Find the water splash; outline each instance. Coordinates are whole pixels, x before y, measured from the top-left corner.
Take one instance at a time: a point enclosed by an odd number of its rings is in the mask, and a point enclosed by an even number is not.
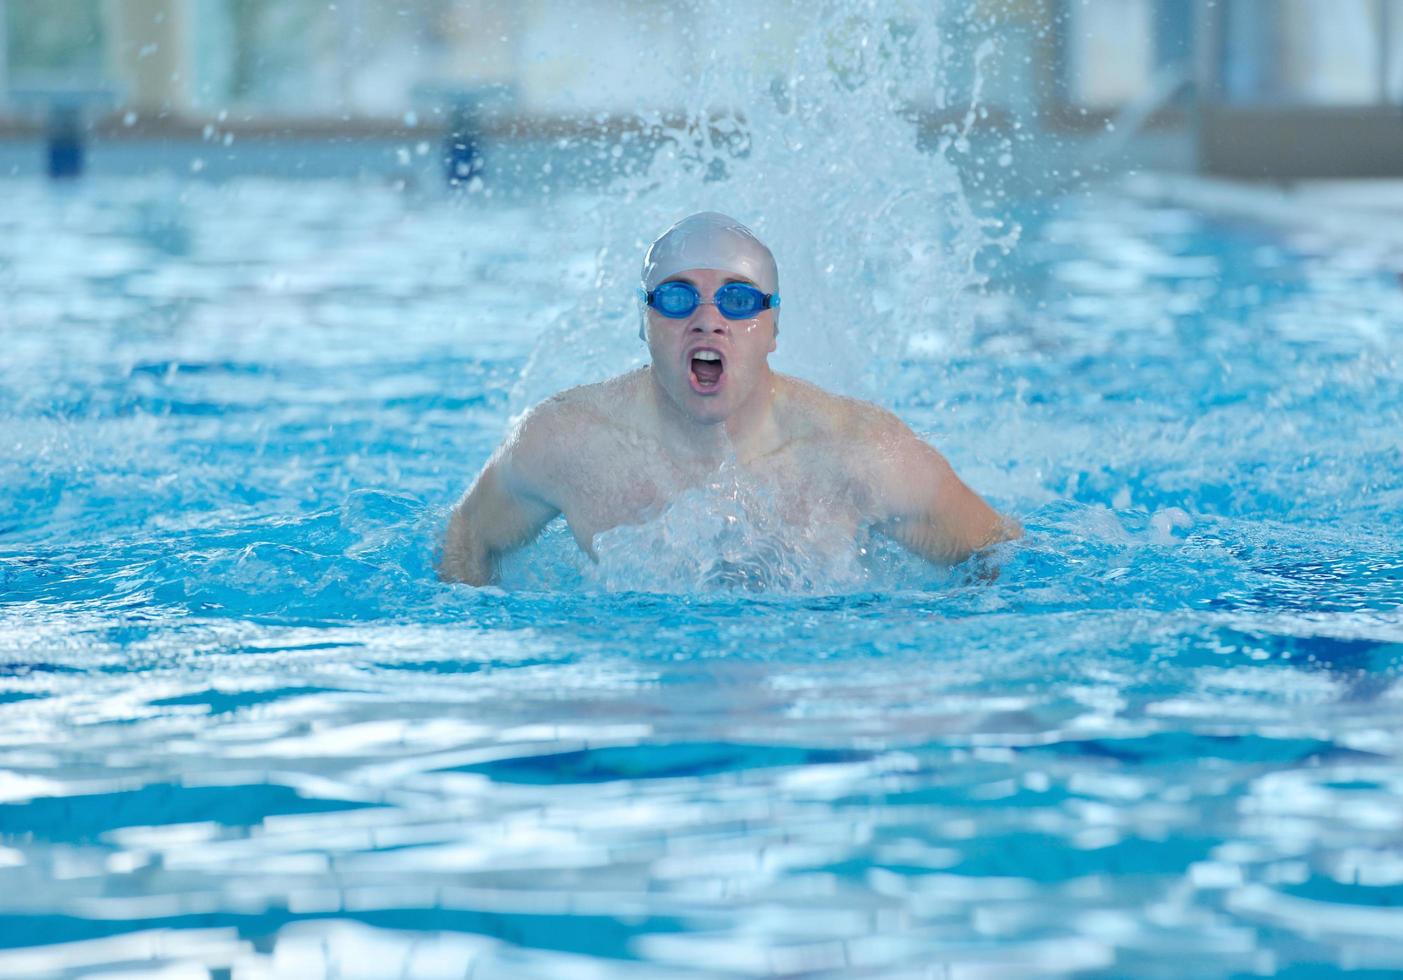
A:
[[[785,305],[775,366],[846,394],[887,402],[880,380],[913,335],[960,331],[972,315],[968,295],[985,281],[977,260],[989,248],[1008,250],[1017,239],[1017,229],[974,212],[953,157],[967,151],[978,104],[968,104],[965,120],[932,148],[922,147],[915,119],[918,107],[949,107],[946,67],[956,56],[945,33],[953,22],[926,3],[836,0],[793,11],[794,39],[785,45],[761,12],[742,13],[715,0],[697,0],[684,6],[700,33],[693,46],[704,54],[682,88],[696,94],[677,119],[645,111],[619,140],[641,139],[656,147],[643,167],[623,163],[610,191],[585,214],[561,214],[561,237],[596,250],[595,274],[579,301],[546,329],[511,396],[515,413],[564,387],[600,379],[644,362],[633,297],[642,252],[650,239],[688,212],[711,209],[735,215],[766,239],[779,261]],[[974,93],[990,46],[977,46]],[[642,64],[639,91],[652,89]],[[761,38],[759,58],[736,57],[753,49]]]
[[[681,493],[657,519],[638,525],[623,525],[597,535],[593,543],[599,563],[586,574],[590,584],[608,591],[693,592],[770,592],[857,591],[868,578],[859,560],[866,551],[856,540],[833,535],[827,515],[817,512],[803,525],[785,523],[773,490],[746,476],[731,458],[706,483]]]

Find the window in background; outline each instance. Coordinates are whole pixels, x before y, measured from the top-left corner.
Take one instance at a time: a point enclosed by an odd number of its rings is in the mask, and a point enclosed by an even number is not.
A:
[[[1387,101],[1395,105],[1403,106],[1403,0],[1387,0],[1384,11],[1385,63],[1385,88]]]
[[[1066,9],[1066,75],[1067,97],[1074,105],[1099,109],[1115,108],[1136,99],[1148,91],[1156,64],[1155,3],[1150,0],[1071,0]]]
[[[308,116],[339,108],[337,7],[318,4],[286,4],[265,0],[243,0],[226,5],[219,18],[206,18],[199,28],[221,37],[211,48],[226,48],[232,55],[227,72],[228,99],[237,106],[270,116]]]
[[[91,88],[101,84],[104,74],[103,23],[99,0],[12,0],[0,3],[0,42],[5,48],[0,54],[0,94],[8,89],[45,88]]]
[[[1368,105],[1381,101],[1384,2],[1377,0],[1228,0],[1222,56],[1225,94],[1229,102],[1246,103],[1340,105]]]
[[[522,5],[510,0],[478,0],[468,3],[439,0],[405,0],[391,5],[374,0],[342,0],[333,4],[286,3],[281,0],[204,0],[207,10],[199,29],[211,63],[223,57],[228,63],[200,101],[211,109],[221,97],[248,114],[272,117],[402,117],[423,90],[502,86],[512,82],[516,68],[514,36]]]

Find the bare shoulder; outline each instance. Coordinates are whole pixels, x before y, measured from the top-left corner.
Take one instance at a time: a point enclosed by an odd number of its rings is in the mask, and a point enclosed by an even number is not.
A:
[[[843,473],[855,493],[878,517],[922,513],[933,494],[948,500],[965,490],[943,455],[892,412],[866,401],[838,395],[808,383],[792,381],[787,392],[790,413],[805,419],[790,430],[795,441],[805,445],[809,459]]]
[[[821,441],[852,455],[862,457],[875,450],[888,453],[906,443],[925,445],[905,423],[893,413],[869,402],[833,393],[809,382],[781,375],[786,427],[796,440]]]
[[[619,406],[635,398],[639,383],[638,372],[631,372],[601,382],[573,387],[551,396],[522,414],[516,422],[496,457],[510,483],[522,489],[543,488],[565,483],[582,457],[586,456],[619,425]]]
[[[524,412],[515,423],[507,442],[535,448],[540,448],[573,438],[610,423],[612,417],[607,406],[628,394],[632,375],[623,375],[601,382],[577,386],[558,392]]]

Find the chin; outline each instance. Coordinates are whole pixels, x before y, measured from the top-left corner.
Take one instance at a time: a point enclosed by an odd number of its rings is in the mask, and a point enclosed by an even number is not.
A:
[[[716,424],[725,421],[732,413],[733,409],[728,400],[721,397],[709,397],[696,395],[688,391],[683,404],[683,408],[692,419],[701,424]]]

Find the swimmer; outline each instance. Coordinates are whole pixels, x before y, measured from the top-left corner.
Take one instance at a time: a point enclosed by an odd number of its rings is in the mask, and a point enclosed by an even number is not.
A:
[[[943,456],[888,411],[770,370],[767,357],[776,349],[780,303],[777,266],[771,252],[748,228],[717,212],[703,212],[684,218],[655,241],[644,256],[640,294],[640,336],[648,343],[651,364],[609,380],[565,390],[527,412],[452,512],[439,567],[440,577],[484,586],[495,580],[500,557],[534,539],[547,523],[562,513],[579,547],[594,559],[594,536],[623,524],[641,524],[658,516],[678,494],[704,484],[726,460],[772,492],[784,521],[799,526],[820,520],[851,540],[868,528],[886,535],[932,562],[949,565],[1022,532],[1017,522],[1001,517],[959,479]]]

